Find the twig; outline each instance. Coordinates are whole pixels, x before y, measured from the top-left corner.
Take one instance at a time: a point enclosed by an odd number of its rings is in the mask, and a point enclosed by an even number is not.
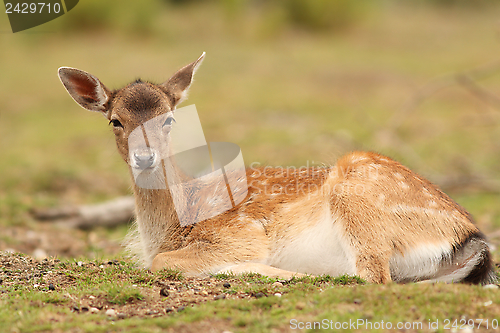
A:
[[[452,73],[436,79],[422,88],[404,104],[402,108],[388,121],[386,128],[392,130],[399,128],[409,115],[430,96],[445,88],[458,84],[466,88],[478,98],[493,106],[500,109],[500,98],[496,97],[496,96],[475,84],[475,80],[479,80],[495,74],[500,70],[500,61],[496,61],[494,62],[463,73]]]
[[[468,76],[462,75],[458,75],[456,79],[457,83],[464,87],[466,89],[473,95],[486,103],[499,110],[500,110],[500,98],[481,87],[474,81]]]
[[[100,204],[90,205],[83,205],[75,207],[63,207],[43,209],[33,209],[31,213],[37,220],[55,223],[68,227],[87,229],[92,228],[97,226],[110,227],[130,222],[134,215],[134,197],[120,197]]]

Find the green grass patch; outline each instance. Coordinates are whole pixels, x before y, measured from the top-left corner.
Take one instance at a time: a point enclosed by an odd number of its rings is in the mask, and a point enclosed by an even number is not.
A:
[[[99,285],[100,292],[105,298],[109,303],[114,304],[123,305],[130,302],[139,301],[144,299],[144,296],[135,288],[131,286],[127,285],[119,285],[111,284],[109,285]]]

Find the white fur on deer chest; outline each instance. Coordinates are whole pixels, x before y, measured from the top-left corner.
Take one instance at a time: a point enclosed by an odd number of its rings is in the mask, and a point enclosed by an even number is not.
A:
[[[332,216],[329,209],[323,208],[318,221],[305,222],[311,225],[299,233],[288,235],[278,240],[275,245],[271,250],[271,255],[267,263],[269,265],[294,272],[313,274],[317,275],[322,274],[328,274],[334,276],[346,274],[353,275],[356,273],[354,251],[347,241],[342,229],[342,224],[339,218]]]
[[[138,227],[143,255],[143,260],[148,268],[150,267],[154,258],[158,253],[161,246],[164,242],[165,232],[167,229],[165,218],[159,214],[153,214],[144,212],[137,217]]]

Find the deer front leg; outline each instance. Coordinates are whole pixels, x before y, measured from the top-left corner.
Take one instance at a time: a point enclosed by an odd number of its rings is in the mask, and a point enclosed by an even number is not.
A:
[[[253,242],[252,247],[246,246],[244,241],[237,244],[229,244],[198,242],[194,242],[180,249],[172,251],[157,254],[153,260],[151,270],[156,271],[165,268],[173,268],[178,269],[190,276],[196,276],[214,274],[228,267],[237,266],[246,262],[260,262],[264,261],[267,255],[267,246],[258,242]],[[246,268],[245,272],[250,271]]]
[[[212,274],[232,274],[255,273],[274,278],[290,279],[294,277],[302,277],[307,275],[305,274],[284,270],[260,263],[251,262],[239,263],[235,263],[213,262],[209,263],[196,260],[188,248],[174,251],[161,253],[154,258],[151,270],[156,271],[165,268],[173,268],[178,269],[190,276],[196,276]]]
[[[153,260],[151,267],[151,271],[157,271],[166,268],[171,268],[180,270],[189,276],[199,276],[208,274],[212,268],[223,266],[227,257],[223,256],[223,254],[212,251],[205,246],[197,246],[193,244],[181,249],[157,254]]]
[[[238,260],[234,253],[229,253],[223,254],[218,251],[212,251],[205,246],[201,247],[192,244],[191,246],[178,250],[160,253],[154,258],[151,268],[152,271],[157,271],[166,268],[170,268],[179,269],[189,276],[201,276],[210,274],[225,273],[233,274],[252,273],[256,273],[270,277],[277,277],[285,279],[289,279],[293,277],[301,277],[307,275],[299,273],[288,271],[257,262],[242,262],[238,263]],[[258,261],[264,259],[255,257],[256,258],[244,258],[247,260],[253,260]]]

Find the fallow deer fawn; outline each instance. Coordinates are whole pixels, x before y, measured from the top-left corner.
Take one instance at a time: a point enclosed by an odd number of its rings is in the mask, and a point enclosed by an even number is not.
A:
[[[156,270],[169,267],[180,269],[189,275],[200,276],[222,272],[254,272],[269,276],[290,277],[298,273],[340,275],[344,274],[357,275],[371,283],[434,281],[478,283],[485,284],[495,281],[489,248],[483,235],[474,224],[471,215],[434,185],[394,160],[376,153],[353,152],[339,159],[335,165],[328,168],[295,170],[284,174],[282,169],[247,169],[248,195],[240,204],[224,213],[192,225],[181,226],[169,189],[148,189],[135,185],[137,240],[141,259],[146,267]],[[204,58],[204,53],[199,59],[176,72],[168,81],[158,85],[138,80],[119,90],[110,90],[94,76],[78,69],[63,67],[59,69],[59,77],[72,98],[85,109],[102,113],[112,125],[119,153],[129,166],[131,172],[149,170],[153,172],[162,168],[161,157],[168,148],[170,128],[174,125],[175,107],[185,99],[195,72]],[[149,120],[160,115],[166,120],[157,127],[155,138],[150,138],[147,151],[129,147],[128,139],[131,132]],[[208,209],[207,203],[196,209]],[[167,172],[176,173],[175,168]]]

